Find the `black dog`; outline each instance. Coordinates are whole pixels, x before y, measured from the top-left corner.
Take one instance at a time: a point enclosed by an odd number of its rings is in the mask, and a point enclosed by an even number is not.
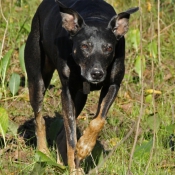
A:
[[[46,90],[49,85],[53,73],[56,68],[59,75],[62,86],[62,92],[61,96],[64,119],[64,124],[66,133],[67,151],[68,163],[71,173],[78,174],[79,165],[80,161],[86,157],[92,150],[96,142],[97,137],[104,125],[107,113],[111,105],[115,99],[124,75],[125,68],[124,64],[125,54],[125,40],[123,36],[128,30],[130,14],[136,12],[139,8],[133,8],[121,13],[117,15],[114,10],[109,4],[102,0],[62,0],[58,1],[50,0],[44,0],[39,7],[33,19],[31,31],[26,44],[25,53],[25,61],[28,78],[29,91],[30,95],[30,100],[35,116],[36,126],[37,146],[40,151],[49,154],[46,142],[45,123],[41,113],[43,98]],[[94,90],[101,90],[97,112],[95,117],[90,123],[81,138],[77,141],[76,128],[76,119],[85,105],[88,93]]]

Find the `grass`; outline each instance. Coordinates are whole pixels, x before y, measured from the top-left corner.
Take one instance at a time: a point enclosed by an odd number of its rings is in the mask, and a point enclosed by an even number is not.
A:
[[[106,161],[103,161],[96,166],[98,173],[94,170],[91,174],[127,175],[129,164],[131,172],[135,175],[149,174],[150,175],[170,175],[175,173],[175,166],[174,151],[169,147],[170,141],[170,136],[175,133],[175,128],[174,121],[175,115],[174,111],[175,91],[175,71],[174,67],[175,63],[175,54],[174,50],[175,46],[175,33],[174,28],[175,22],[171,17],[175,15],[174,6],[174,1],[160,1],[159,23],[160,27],[160,32],[158,28],[158,11],[157,6],[159,1],[149,0],[140,1],[141,14],[137,13],[131,16],[130,30],[126,36],[126,73],[118,95],[109,112],[105,127],[101,133],[99,138],[105,150],[104,154],[100,154],[100,160],[113,153]],[[25,42],[30,29],[31,21],[35,11],[40,2],[35,0],[27,1],[18,0],[14,1],[9,0],[0,2],[1,9],[7,22],[6,24],[1,12],[0,19],[0,47],[3,53],[0,53],[1,59],[8,51],[12,49],[12,53],[5,77],[4,87],[2,87],[2,76],[0,76],[0,107],[4,108],[8,111],[9,119],[9,126],[5,137],[7,146],[5,147],[2,137],[0,135],[0,174],[30,174],[35,171],[39,174],[60,174],[55,166],[51,165],[45,165],[45,163],[40,163],[38,154],[36,152],[33,119],[33,113],[29,103],[28,92],[25,87],[25,74],[20,65],[19,56],[19,51]],[[61,113],[60,97],[61,89],[61,85],[55,72],[51,84],[53,85],[46,94],[45,101],[43,108],[43,114],[50,125]],[[82,131],[85,128],[95,113],[99,92],[92,92],[78,122]],[[139,6],[138,2],[131,0],[121,1],[109,0],[110,3],[120,12],[134,6]],[[13,95],[10,90],[9,85],[10,78],[13,73],[19,74],[21,78],[21,82],[17,94]],[[129,131],[133,131],[123,143],[120,143]],[[51,144],[50,149],[55,158],[55,146]],[[51,139],[52,132],[48,128],[48,136]],[[140,120],[136,131],[136,124],[139,118]],[[152,90],[156,90],[154,94]],[[133,149],[133,157],[131,152]],[[135,141],[136,145],[133,147]]]

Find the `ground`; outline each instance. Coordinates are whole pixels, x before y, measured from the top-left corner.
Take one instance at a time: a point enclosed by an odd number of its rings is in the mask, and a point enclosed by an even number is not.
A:
[[[165,2],[161,1],[159,13],[157,7],[159,1],[150,0],[143,0],[140,5],[141,11],[133,15],[131,19],[130,29],[126,37],[126,73],[117,98],[109,111],[105,126],[98,139],[99,141],[92,155],[96,160],[88,160],[82,164],[86,171],[93,166],[98,168],[90,174],[98,174],[123,175],[127,174],[129,163],[130,165],[131,151],[135,140],[137,141],[132,160],[131,170],[133,174],[146,174],[170,175],[175,173],[174,145],[175,126],[174,121],[175,115],[174,111],[175,91],[175,54],[174,50],[175,46],[175,35],[174,28],[175,22],[172,18],[175,14],[173,1]],[[29,100],[25,72],[23,69],[21,58],[23,58],[22,53],[27,36],[30,30],[31,19],[40,1],[31,0],[30,2],[18,0],[14,1],[6,0],[8,1],[0,2],[0,7],[8,23],[6,23],[2,15],[0,15],[0,44],[2,52],[0,52],[0,71],[0,107],[4,109],[8,112],[9,121],[8,130],[5,136],[5,144],[1,133],[0,136],[0,174],[4,175],[31,174],[62,174],[53,162],[56,160],[56,151],[54,139],[62,125],[62,116],[60,96],[61,92],[61,86],[56,71],[45,97],[43,107],[43,115],[47,124],[47,136],[50,150],[53,156],[53,160],[48,159],[36,151],[36,140],[35,136],[33,112]],[[96,111],[99,92],[92,92],[83,111],[76,122],[81,133],[93,117]],[[119,12],[134,6],[138,6],[138,2],[129,0],[124,1],[109,1]],[[10,89],[10,78],[13,73],[20,75],[20,87],[14,95]],[[2,64],[6,54],[12,49],[12,51],[9,55],[9,63],[6,67],[7,71],[2,70]],[[121,142],[129,132],[130,136],[121,143]],[[136,124],[139,118],[140,122],[136,131]],[[158,26],[158,13],[159,17],[160,30]],[[102,160],[109,155],[108,159],[104,161]],[[138,137],[134,137],[137,133]],[[0,123],[2,122],[0,117]]]

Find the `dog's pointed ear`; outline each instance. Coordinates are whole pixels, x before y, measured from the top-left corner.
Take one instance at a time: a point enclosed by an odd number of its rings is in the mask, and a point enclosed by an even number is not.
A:
[[[113,32],[117,38],[118,39],[119,39],[126,34],[129,28],[129,22],[130,14],[131,14],[139,10],[139,9],[137,6],[136,8],[132,8],[127,10],[127,11],[120,13],[112,18],[109,23],[108,25],[108,29],[109,27]]]
[[[63,28],[65,28],[72,36],[76,35],[79,30],[85,25],[85,23],[82,17],[74,10],[70,8],[68,8],[61,3],[60,1],[56,0],[55,0],[58,4],[60,8],[60,13],[62,17],[62,24]]]

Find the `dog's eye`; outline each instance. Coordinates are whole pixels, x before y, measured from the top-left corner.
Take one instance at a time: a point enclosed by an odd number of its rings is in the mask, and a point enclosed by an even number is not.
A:
[[[110,46],[105,46],[107,47],[103,47],[103,51],[109,53],[113,51],[113,48]]]
[[[84,44],[82,44],[81,47],[83,49],[88,49],[88,45]]]
[[[106,51],[109,52],[111,52],[113,50],[111,46],[107,46],[109,47],[106,47]]]

